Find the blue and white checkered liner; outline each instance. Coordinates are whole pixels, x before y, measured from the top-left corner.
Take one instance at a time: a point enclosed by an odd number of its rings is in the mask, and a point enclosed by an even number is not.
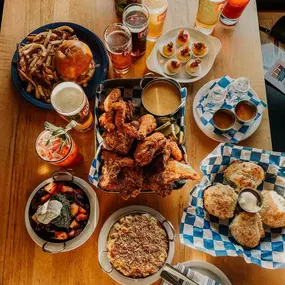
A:
[[[233,143],[237,143],[241,141],[247,132],[250,127],[252,126],[253,122],[249,124],[241,123],[237,121],[231,130],[224,132],[222,132],[214,127],[213,118],[213,112],[207,111],[212,108],[212,104],[208,100],[208,93],[201,98],[197,107],[197,110],[200,117],[201,121],[206,128],[215,134],[220,135],[226,137],[229,141]],[[247,99],[254,103],[257,107],[258,113],[254,120],[254,122],[259,119],[263,111],[267,106],[263,101],[256,97],[250,92],[248,92],[248,97]],[[215,82],[210,88],[210,90],[214,88],[217,85],[225,89],[226,89],[233,79],[227,76],[223,76],[220,80]],[[222,105],[221,108],[226,108],[232,110],[234,109],[235,105],[226,100]]]
[[[241,256],[249,263],[254,263],[262,267],[271,269],[278,268],[285,268],[285,228],[274,229],[265,226],[265,237],[256,248],[250,250],[244,248],[237,243],[231,235],[229,229],[230,219],[221,220],[209,214],[204,210],[203,203],[204,190],[213,183],[225,183],[223,175],[223,170],[231,163],[236,160],[249,161],[259,164],[266,172],[265,180],[257,189],[275,190],[284,197],[285,191],[285,153],[274,152],[253,148],[238,146],[229,143],[219,144],[219,146],[201,162],[201,169],[204,175],[199,185],[196,185],[190,194],[189,207],[184,209],[180,229],[180,238],[181,242],[189,246],[205,252],[214,256]]]
[[[99,118],[101,114],[99,108],[99,103],[103,101],[106,95],[110,93],[111,89],[114,89],[114,87],[109,90],[108,88],[104,88],[104,89],[100,94],[98,93],[96,94],[95,113],[95,133],[97,150],[94,158],[91,165],[88,177],[89,181],[99,189],[99,180],[101,173],[101,152],[103,141],[102,135],[103,131],[99,124]],[[140,110],[142,106],[141,97],[141,88],[138,86],[134,86],[131,88],[126,88],[123,86],[116,86],[121,90],[122,98],[126,101],[132,101],[135,107],[135,115],[140,114]],[[178,123],[182,131],[185,133],[184,125],[185,105],[174,115],[177,119],[177,123]],[[187,92],[187,88],[182,88],[181,93],[182,99],[182,103],[186,102]],[[182,145],[182,150],[186,155],[186,150],[185,145]],[[112,80],[108,80],[109,83]]]

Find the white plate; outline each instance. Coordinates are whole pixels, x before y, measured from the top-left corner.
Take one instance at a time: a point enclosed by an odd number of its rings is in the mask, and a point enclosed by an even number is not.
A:
[[[202,261],[196,260],[198,261],[193,260],[195,261],[187,261],[182,263],[183,265],[200,273],[207,276],[216,281],[222,285],[231,285],[231,283],[227,276],[218,268],[215,266],[209,263]]]
[[[120,218],[129,214],[142,213],[148,213],[156,218],[161,224],[163,223],[164,229],[166,230],[169,240],[175,239],[175,233],[174,233],[171,225],[160,213],[153,209],[145,206],[135,205],[120,209],[111,215],[106,221],[103,226],[99,235],[98,246],[98,255],[99,263],[103,271],[108,274],[112,279],[121,284],[126,285],[131,285],[136,284],[143,285],[147,285],[151,284],[156,281],[160,278],[160,274],[163,268],[163,267],[156,273],[147,277],[143,278],[130,278],[125,276],[118,271],[113,268],[107,257],[106,252],[106,244],[109,233],[112,227]],[[171,263],[174,255],[174,241],[169,241],[169,249],[167,258],[165,262]]]
[[[66,242],[66,246],[64,250],[61,250],[63,244],[59,243],[54,243],[50,242],[47,244],[47,248],[55,253],[58,252],[64,252],[72,250],[79,247],[87,241],[91,236],[95,230],[99,219],[99,205],[97,197],[95,192],[93,188],[89,184],[79,177],[73,176],[73,183],[79,185],[86,194],[89,200],[90,206],[90,214],[89,219],[85,227],[81,233],[76,237],[71,240]],[[28,233],[35,243],[41,247],[47,242],[39,237],[32,228],[30,222],[29,216],[29,212],[30,204],[36,192],[49,183],[54,180],[51,178],[46,180],[37,186],[31,194],[27,202],[25,210],[25,222]]]
[[[195,121],[198,126],[203,133],[210,138],[216,141],[223,142],[231,142],[230,140],[225,137],[221,135],[218,135],[214,133],[205,127],[201,120],[197,110],[197,107],[202,96],[206,95],[209,90],[210,86],[216,81],[220,79],[219,77],[219,79],[215,79],[207,83],[199,90],[195,96],[193,103],[193,113]],[[246,139],[249,137],[256,131],[260,124],[262,119],[262,113],[261,115],[249,128],[241,141]],[[254,96],[254,98],[259,98],[255,91],[251,88],[250,87],[250,91]]]
[[[183,27],[175,28],[163,34],[158,40],[151,53],[146,61],[148,69],[161,75],[170,78],[174,79],[181,83],[189,83],[194,82],[204,77],[210,70],[213,65],[215,59],[221,48],[221,44],[220,40],[214,37],[206,35],[199,31],[193,28]],[[190,40],[189,45],[191,46],[192,43],[198,41],[202,41],[208,46],[209,50],[208,54],[201,59],[201,72],[199,76],[193,77],[186,73],[185,68],[185,63],[183,64],[182,69],[177,75],[172,76],[168,76],[164,71],[164,66],[166,62],[170,58],[166,58],[161,55],[158,48],[162,45],[169,43],[169,41],[173,41],[176,46],[176,49],[178,49],[175,38],[181,29],[183,29],[190,34]],[[176,58],[175,53],[172,58]]]

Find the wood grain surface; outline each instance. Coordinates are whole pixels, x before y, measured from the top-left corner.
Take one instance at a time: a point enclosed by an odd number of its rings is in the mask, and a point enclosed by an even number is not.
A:
[[[135,199],[123,201],[118,194],[106,194],[95,188],[100,204],[100,221],[94,234],[83,246],[71,252],[53,255],[46,254],[31,240],[25,228],[24,219],[24,208],[29,195],[38,184],[49,177],[57,168],[41,161],[37,156],[34,149],[35,139],[43,128],[43,124],[46,120],[59,125],[65,125],[64,121],[53,111],[42,110],[23,100],[12,86],[10,71],[11,58],[18,42],[34,29],[47,23],[59,21],[69,21],[85,26],[102,38],[105,27],[111,23],[118,21],[112,0],[6,0],[5,4],[0,37],[0,82],[1,86],[0,105],[1,162],[0,167],[1,194],[0,199],[0,215],[1,219],[0,234],[0,284],[9,285],[39,285],[62,284],[67,285],[116,284],[113,280],[99,269],[97,255],[97,240],[101,226],[111,213],[122,207],[133,204],[147,205],[156,209],[172,222],[178,232],[183,208],[187,206],[190,191],[194,184],[190,182],[181,190],[164,199],[148,194],[143,194]],[[245,76],[249,78],[252,86],[261,98],[266,101],[263,76],[259,34],[255,1],[252,0],[245,11],[236,27],[226,27],[219,23],[213,35],[222,41],[222,49],[218,56],[212,69],[207,76],[198,82],[188,86],[188,95],[186,111],[187,137],[187,148],[190,162],[196,170],[199,170],[200,161],[219,144],[208,138],[199,130],[194,121],[192,111],[192,101],[199,88],[209,81],[227,74],[233,77]],[[219,267],[227,275],[234,285],[285,284],[285,270],[267,270],[251,264],[246,264],[241,257],[230,258],[222,257],[216,258],[181,245],[177,237],[176,243],[174,263],[189,260],[205,260]],[[197,9],[197,0],[169,0],[169,8],[164,30],[187,25],[193,28]],[[76,175],[86,180],[94,153],[94,135],[92,131],[82,134],[73,130],[72,134],[84,157],[84,163],[75,171]],[[271,142],[267,111],[265,111],[261,126],[254,135],[240,144],[271,150]],[[126,77],[142,77],[146,71],[145,60],[154,45],[149,43],[147,54],[136,61]],[[114,72],[110,71],[109,77],[114,77]]]

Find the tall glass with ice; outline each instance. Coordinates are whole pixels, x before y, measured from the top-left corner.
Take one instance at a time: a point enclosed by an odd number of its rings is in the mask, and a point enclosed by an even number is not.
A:
[[[93,116],[90,110],[89,102],[87,97],[84,92],[84,91],[80,86],[73,82],[64,82],[57,85],[53,90],[51,96],[51,103],[54,108],[60,115],[63,118],[67,121],[75,120],[78,124],[75,128],[76,130],[81,132],[85,132],[91,129],[93,125]]]

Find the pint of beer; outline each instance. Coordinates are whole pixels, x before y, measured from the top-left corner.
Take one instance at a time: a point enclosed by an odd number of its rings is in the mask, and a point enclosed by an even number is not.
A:
[[[83,90],[80,86],[73,82],[62,82],[55,87],[52,92],[51,97],[51,103],[54,108],[60,115],[62,117],[67,121],[71,121],[72,120],[76,121],[79,125],[75,129],[81,132],[85,132],[91,129],[93,125],[93,116],[91,112],[90,113],[90,108],[88,99]]]

